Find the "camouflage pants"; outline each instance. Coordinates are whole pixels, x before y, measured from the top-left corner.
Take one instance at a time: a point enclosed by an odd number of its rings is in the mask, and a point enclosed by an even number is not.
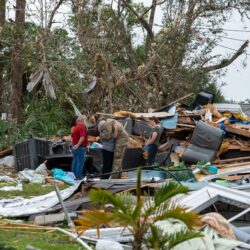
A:
[[[125,151],[128,146],[128,140],[126,140],[125,143],[117,143],[115,147],[114,153],[114,157],[112,169],[112,172],[114,172],[122,170],[122,163]],[[113,174],[112,176],[113,180],[115,178],[120,178],[121,176],[121,174]]]

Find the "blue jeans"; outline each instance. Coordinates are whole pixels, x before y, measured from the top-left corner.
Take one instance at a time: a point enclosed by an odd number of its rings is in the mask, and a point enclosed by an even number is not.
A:
[[[76,178],[76,179],[81,180],[85,175],[84,163],[85,161],[85,147],[81,146],[79,146],[78,149],[74,150],[72,147],[73,159],[71,169],[71,171],[75,174]]]
[[[158,146],[156,145],[149,145],[148,152],[148,157],[147,161],[148,165],[152,165],[155,161],[156,153],[157,155]]]

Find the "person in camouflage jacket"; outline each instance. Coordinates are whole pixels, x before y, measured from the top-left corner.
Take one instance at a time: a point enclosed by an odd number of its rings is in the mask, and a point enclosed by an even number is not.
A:
[[[122,168],[122,162],[125,151],[125,150],[128,146],[129,142],[129,137],[122,124],[117,121],[113,119],[107,119],[105,123],[102,125],[103,129],[102,128],[102,133],[100,133],[100,138],[103,140],[109,140],[112,136],[113,134],[115,141],[114,157],[113,161],[112,172],[120,171]],[[121,174],[114,174],[113,173],[112,178],[119,178]]]

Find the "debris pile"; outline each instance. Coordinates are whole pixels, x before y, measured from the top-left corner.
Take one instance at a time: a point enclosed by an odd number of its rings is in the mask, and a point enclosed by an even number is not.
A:
[[[14,159],[10,156],[12,149],[1,152],[0,190],[22,190],[22,183],[36,183],[56,186],[54,191],[41,196],[27,198],[19,197],[0,200],[0,215],[4,218],[0,223],[1,230],[21,229],[38,231],[58,230],[70,236],[87,249],[92,249],[90,245],[96,245],[96,249],[109,249],[112,244],[118,249],[137,249],[134,242],[138,241],[137,226],[143,231],[142,244],[153,249],[154,236],[160,238],[157,231],[150,223],[157,225],[163,235],[171,236],[185,234],[190,241],[177,244],[173,249],[198,249],[204,243],[212,249],[221,244],[223,249],[250,249],[250,219],[249,215],[250,193],[250,120],[237,104],[215,104],[213,95],[203,91],[196,98],[191,109],[180,102],[193,95],[187,95],[159,109],[144,113],[136,113],[121,111],[110,114],[96,113],[95,118],[105,117],[115,119],[121,123],[129,135],[129,145],[125,152],[122,164],[122,179],[100,179],[103,160],[97,122],[88,124],[89,144],[87,151],[85,167],[88,173],[84,180],[78,182],[69,171],[72,159],[69,137],[46,140],[38,138],[30,138],[13,146]],[[157,118],[164,129],[161,136],[155,163],[149,166],[144,146],[153,129],[149,123],[149,118]],[[7,221],[6,218],[29,219],[29,224]],[[171,207],[177,215],[167,217],[164,213]],[[57,186],[66,182],[70,187],[60,191]],[[201,214],[195,225],[189,225],[190,220],[196,221],[196,212]],[[156,243],[169,248],[170,241]],[[68,226],[67,230],[60,227],[66,221]],[[162,213],[162,221],[154,218],[159,218],[158,213]],[[157,211],[157,206],[165,208]],[[131,216],[128,224],[126,216]],[[152,206],[151,213],[146,212]],[[241,228],[239,224],[247,227]],[[193,191],[188,193],[188,189]]]

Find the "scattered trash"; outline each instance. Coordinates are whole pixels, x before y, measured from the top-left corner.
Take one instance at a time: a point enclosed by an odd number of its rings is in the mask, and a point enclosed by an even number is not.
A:
[[[1,159],[0,160],[0,165],[1,165],[8,167],[12,167],[10,168],[14,167],[14,157],[12,156],[7,156]]]
[[[96,250],[124,250],[124,247],[123,249],[122,245],[117,242],[109,240],[98,240],[96,244]]]
[[[0,188],[0,191],[22,191],[23,189],[22,183],[18,183],[17,186],[5,186]]]
[[[36,170],[25,169],[24,170],[19,172],[18,175],[20,180],[23,182],[37,183],[44,184],[45,182],[45,176],[43,175],[38,174],[34,171]]]
[[[74,175],[72,176],[73,173],[68,174],[62,170],[57,168],[55,168],[52,170],[52,174],[53,178],[58,179],[56,180],[65,181],[63,182],[70,184],[70,185],[74,185],[77,183],[74,181],[75,177]],[[72,177],[74,178],[71,178]]]
[[[35,170],[35,173],[38,174],[46,176],[48,176],[48,171],[47,167],[45,163],[40,164]]]
[[[6,183],[11,182],[16,182],[16,180],[8,176],[0,176],[0,182],[8,182]]]
[[[27,245],[26,248],[26,250],[42,250],[40,248],[36,248],[30,245]]]

